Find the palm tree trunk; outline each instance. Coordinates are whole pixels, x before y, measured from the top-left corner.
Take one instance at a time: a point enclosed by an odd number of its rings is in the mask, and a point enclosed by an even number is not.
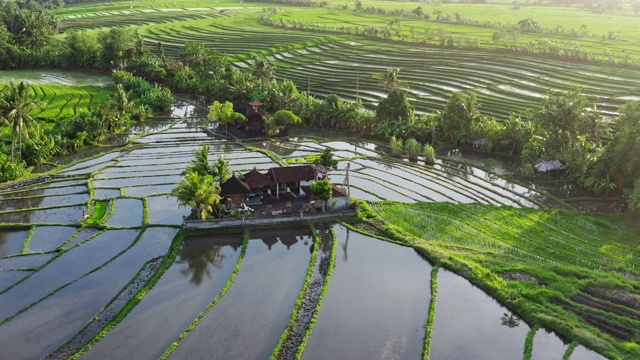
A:
[[[19,133],[19,155],[21,159],[22,157],[22,135],[23,134]]]

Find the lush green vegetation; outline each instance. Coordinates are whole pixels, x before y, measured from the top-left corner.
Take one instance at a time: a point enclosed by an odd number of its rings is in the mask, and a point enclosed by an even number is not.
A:
[[[469,204],[463,205],[440,203],[406,205],[397,203],[379,203],[373,205],[374,211],[389,225],[377,225],[380,230],[392,238],[409,240],[432,259],[472,280],[521,314],[528,322],[550,328],[571,339],[577,339],[611,358],[632,358],[640,355],[637,333],[640,329],[636,309],[629,299],[640,290],[633,278],[639,275],[637,269],[640,258],[638,251],[639,228],[630,229],[622,222],[612,215],[590,215],[560,210],[539,210]]]

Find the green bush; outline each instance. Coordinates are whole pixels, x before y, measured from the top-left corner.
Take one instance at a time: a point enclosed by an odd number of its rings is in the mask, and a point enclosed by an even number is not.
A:
[[[435,162],[435,151],[433,147],[429,144],[425,144],[423,149],[423,153],[425,157],[425,163],[428,164],[434,164]]]
[[[31,171],[27,168],[27,164],[23,161],[15,162],[11,162],[8,156],[0,152],[0,182],[11,181],[27,175]]]

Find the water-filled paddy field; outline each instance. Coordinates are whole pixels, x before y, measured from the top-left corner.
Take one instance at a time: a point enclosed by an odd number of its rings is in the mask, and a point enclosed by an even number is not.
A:
[[[321,140],[303,137],[287,141],[255,141],[242,143],[210,138],[198,129],[196,119],[166,121],[164,126],[141,129],[130,145],[113,148],[54,172],[62,177],[19,188],[0,190],[0,221],[11,226],[0,226],[0,352],[12,359],[63,358],[81,350],[84,359],[124,358],[155,359],[163,355],[175,359],[214,357],[268,359],[277,348],[281,349],[278,358],[292,358],[299,346],[306,346],[300,355],[305,359],[343,358],[358,359],[387,358],[422,359],[427,329],[432,333],[431,359],[448,359],[475,353],[478,359],[514,359],[522,357],[530,326],[464,278],[440,268],[436,276],[440,292],[432,299],[432,265],[413,249],[352,231],[339,224],[316,224],[318,237],[307,223],[288,229],[251,230],[246,233],[188,235],[176,250],[175,258],[121,319],[116,316],[124,304],[136,296],[130,286],[144,286],[162,258],[169,253],[187,208],[180,208],[170,193],[196,149],[208,143],[211,159],[222,155],[239,174],[256,168],[265,170],[281,161],[295,163],[326,148],[332,148],[340,164],[329,176],[333,182],[345,184],[347,162],[350,166],[351,195],[373,201],[474,203],[519,208],[536,208],[558,203],[552,198],[469,165],[443,159],[434,166],[388,157],[381,146],[352,139]],[[569,344],[540,328],[532,341],[534,359],[564,353]],[[102,200],[106,205],[103,216],[95,220],[97,228],[84,227],[81,218],[94,210],[87,200]],[[582,347],[570,359],[598,355]],[[435,317],[429,318],[431,305],[436,304]],[[98,341],[88,342],[102,330]]]

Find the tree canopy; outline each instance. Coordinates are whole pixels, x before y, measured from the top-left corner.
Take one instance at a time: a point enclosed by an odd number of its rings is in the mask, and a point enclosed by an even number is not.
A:
[[[325,201],[331,199],[332,195],[332,188],[330,183],[328,179],[324,179],[322,180],[318,180],[311,184],[310,189],[313,195],[318,198]]]
[[[398,121],[402,123],[409,122],[414,116],[415,109],[409,102],[407,96],[407,92],[401,89],[395,88],[388,95],[385,99],[381,100],[376,109],[376,117],[380,122],[389,121]]]

